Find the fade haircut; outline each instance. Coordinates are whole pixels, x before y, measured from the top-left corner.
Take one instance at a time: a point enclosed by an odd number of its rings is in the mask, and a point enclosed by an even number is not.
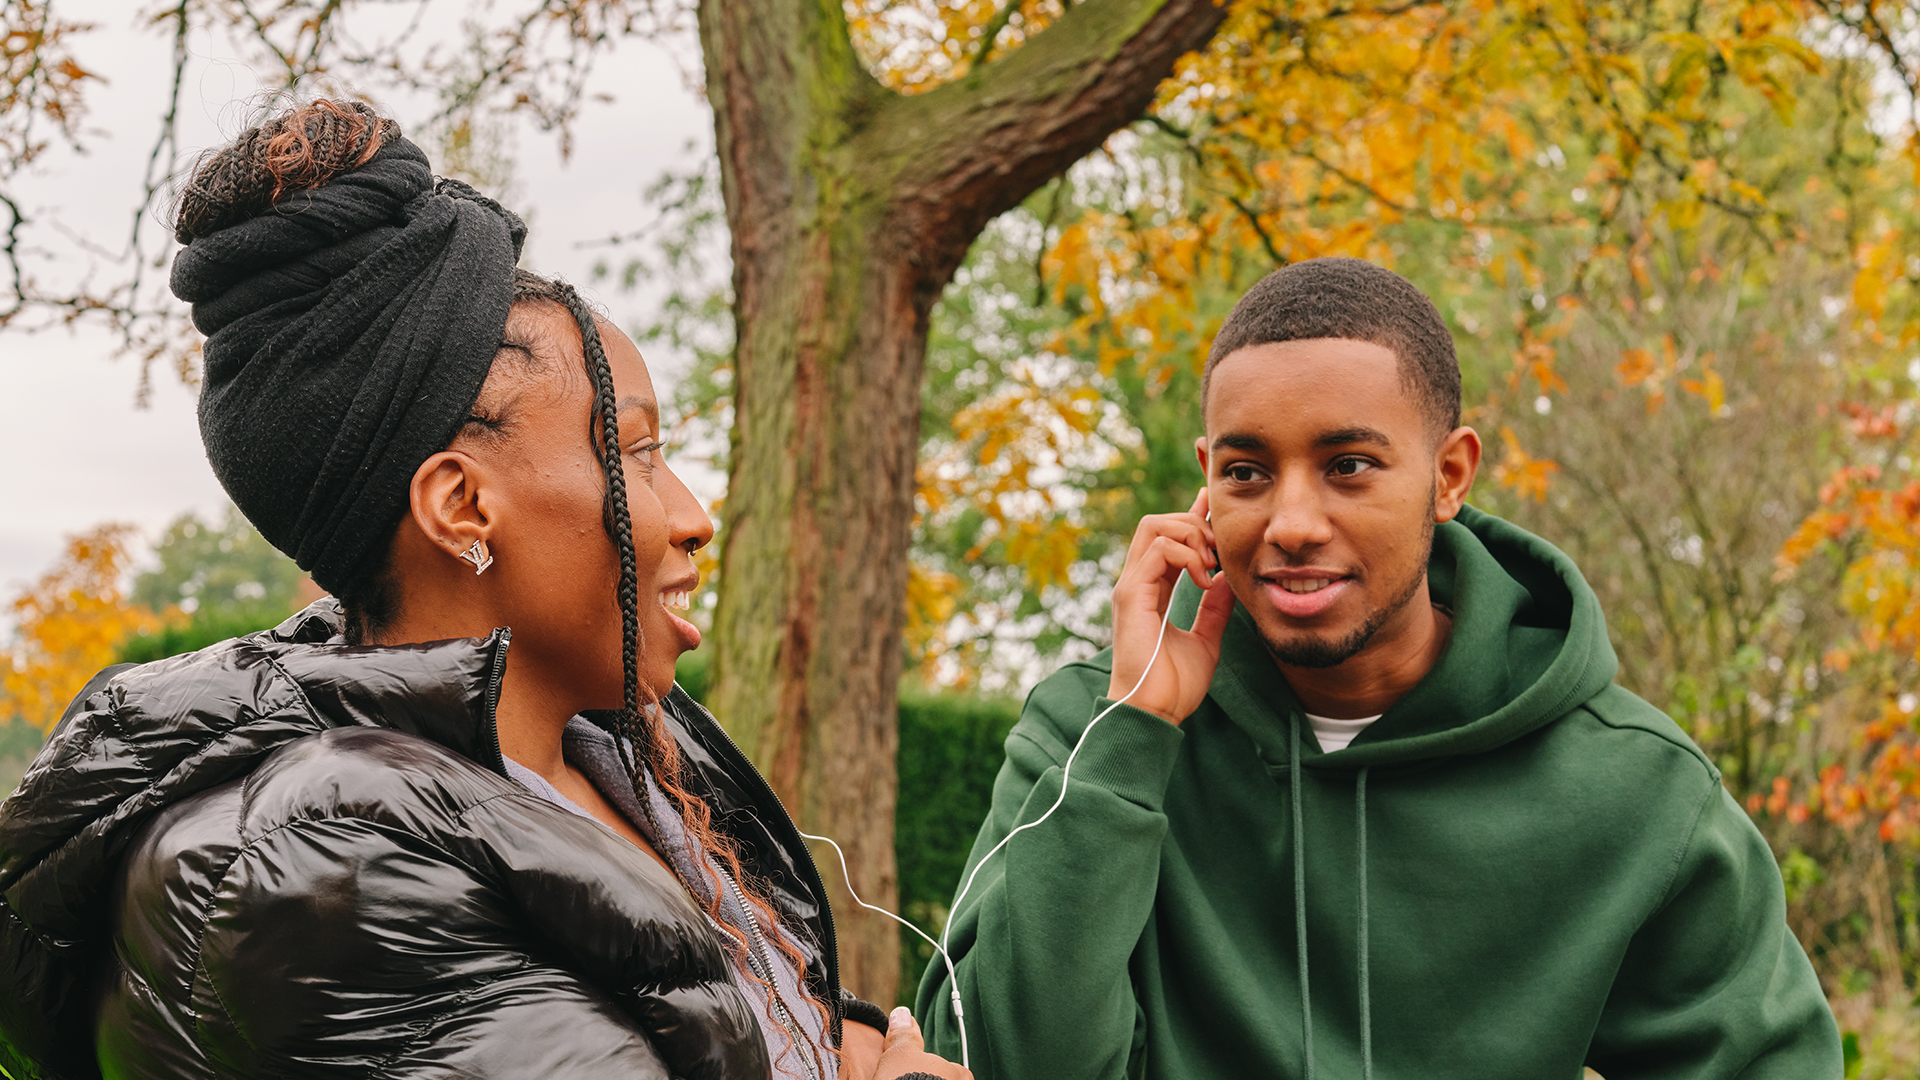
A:
[[[1386,348],[1396,355],[1403,386],[1411,394],[1437,438],[1459,426],[1461,388],[1459,368],[1451,336],[1432,301],[1406,278],[1364,260],[1346,257],[1325,257],[1290,264],[1261,278],[1234,306],[1214,341],[1205,364],[1202,388],[1203,415],[1213,372],[1222,359],[1245,347],[1299,340],[1330,338],[1363,341]]]

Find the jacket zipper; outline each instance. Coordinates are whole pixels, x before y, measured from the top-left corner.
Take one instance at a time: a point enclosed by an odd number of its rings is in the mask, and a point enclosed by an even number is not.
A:
[[[484,748],[491,756],[486,765],[502,776],[507,776],[504,755],[501,749],[497,727],[497,708],[501,690],[507,653],[511,638],[511,628],[502,627],[495,630],[493,636],[496,642],[490,666],[482,733]]]
[[[771,1007],[812,1080],[822,1080],[825,1071],[817,1050],[801,1029],[781,995],[774,967],[768,954],[762,928],[752,910],[747,904],[735,881],[723,866],[715,864],[714,868],[728,892],[732,904],[745,923],[749,939],[749,959],[758,961],[757,972],[767,985]]]
[[[836,1046],[842,1041],[843,1017],[838,995],[841,989],[838,969],[836,931],[828,895],[810,850],[790,814],[765,779],[751,763],[726,731],[703,705],[687,696],[687,700],[720,736],[721,748],[731,753],[736,779],[756,787],[764,802],[774,808],[798,847],[818,900],[824,934],[823,958],[827,968],[828,988],[832,998],[824,1002],[830,1013],[832,1037]]]
[[[731,906],[745,925],[747,965],[767,987],[769,1010],[785,1031],[810,1080],[824,1080],[823,1067],[816,1052],[811,1055],[801,1052],[802,1047],[813,1050],[811,1041],[798,1026],[781,994],[773,965],[767,951],[762,929],[734,879],[725,867],[691,845],[687,853],[690,858],[706,863],[719,879],[725,894],[725,906]],[[640,803],[653,837],[665,837],[653,808],[650,792]],[[725,928],[716,924],[716,928],[725,934]],[[804,970],[796,975],[804,980]]]
[[[776,808],[801,853],[819,904],[824,935],[823,952],[830,990],[839,990],[836,931],[827,894],[810,851],[785,806],[712,714],[688,698],[732,755],[736,779],[750,776],[764,802]],[[725,867],[714,867],[746,923],[750,941],[748,952],[768,987],[772,1009],[796,1047],[806,1047],[812,1053],[799,1055],[811,1078],[824,1080],[823,1064],[811,1042],[800,1029],[780,993],[761,927]],[[497,709],[512,630],[503,626],[493,633],[497,642],[490,666],[484,718],[484,730],[493,770],[506,776],[504,757],[498,742]],[[828,1001],[830,1034],[837,1046],[842,1036],[843,1019],[838,999]],[[648,799],[641,804],[657,837],[661,834]],[[804,982],[804,971],[797,974]]]

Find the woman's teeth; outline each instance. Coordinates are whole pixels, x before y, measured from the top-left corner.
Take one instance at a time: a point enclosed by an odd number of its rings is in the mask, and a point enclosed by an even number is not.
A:
[[[662,606],[669,609],[690,610],[690,592],[684,591],[675,591],[662,593]]]
[[[1337,579],[1284,579],[1278,582],[1282,588],[1290,593],[1303,594],[1317,592],[1331,584]]]

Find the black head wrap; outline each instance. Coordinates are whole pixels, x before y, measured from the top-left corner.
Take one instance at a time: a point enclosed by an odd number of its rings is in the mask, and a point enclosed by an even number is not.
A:
[[[370,578],[408,506],[410,481],[421,463],[450,444],[470,413],[499,345],[511,304],[512,277],[527,228],[517,216],[458,180],[435,179],[420,148],[396,134],[367,162],[319,187],[287,195],[267,212],[191,240],[175,259],[170,283],[206,340],[199,418],[209,463],[231,498],[267,540],[294,558],[325,589],[343,595]]]

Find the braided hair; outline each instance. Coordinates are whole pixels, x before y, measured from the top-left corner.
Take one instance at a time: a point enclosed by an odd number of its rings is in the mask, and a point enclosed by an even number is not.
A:
[[[246,130],[232,143],[206,156],[195,166],[174,208],[176,238],[181,244],[268,211],[286,194],[321,186],[334,177],[366,163],[387,142],[400,137],[400,125],[361,102],[340,102],[321,98]]]
[[[769,927],[786,923],[763,897],[763,888],[745,874],[733,841],[713,827],[711,804],[686,789],[683,759],[659,701],[650,691],[643,706],[638,667],[640,640],[638,574],[611,367],[600,336],[594,311],[571,285],[519,270],[514,280],[514,303],[545,302],[559,305],[570,314],[580,334],[584,365],[594,394],[588,429],[606,481],[602,523],[619,557],[619,574],[616,595],[622,618],[623,705],[612,713],[621,758],[639,806],[649,807],[648,772],[677,811],[688,834],[731,875],[752,916]],[[733,926],[722,910],[723,885],[707,860],[699,860],[709,879],[704,905],[713,921],[735,939],[736,953],[742,957],[753,947],[744,929]],[[767,933],[764,937],[804,976],[808,960],[785,934]],[[803,978],[799,981],[808,1003],[830,1027],[831,1013],[816,999]],[[750,978],[765,983],[743,962],[740,969]]]

